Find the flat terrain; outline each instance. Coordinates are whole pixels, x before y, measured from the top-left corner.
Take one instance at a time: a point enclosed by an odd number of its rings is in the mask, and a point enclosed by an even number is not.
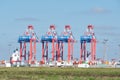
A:
[[[1,67],[0,70],[0,80],[120,80],[120,69],[118,68],[72,68],[68,67],[70,68],[66,68],[58,67],[60,68],[54,67],[39,67],[35,68],[27,67],[21,67],[19,68],[15,67],[9,68],[5,68]]]

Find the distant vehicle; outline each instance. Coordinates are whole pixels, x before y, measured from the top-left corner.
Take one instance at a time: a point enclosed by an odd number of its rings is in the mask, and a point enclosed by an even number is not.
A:
[[[120,59],[119,61],[115,63],[115,68],[120,68]]]
[[[91,67],[87,64],[78,64],[78,67],[83,68],[88,68]]]

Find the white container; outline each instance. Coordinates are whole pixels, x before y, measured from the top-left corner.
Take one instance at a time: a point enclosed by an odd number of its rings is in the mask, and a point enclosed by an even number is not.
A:
[[[9,63],[5,63],[6,68],[7,67],[11,67],[11,64]]]
[[[84,68],[88,68],[91,67],[87,64],[79,64],[78,67]]]

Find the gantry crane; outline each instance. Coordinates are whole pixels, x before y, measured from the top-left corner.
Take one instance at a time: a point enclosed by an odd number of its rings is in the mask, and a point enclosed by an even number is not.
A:
[[[52,51],[51,49],[52,55],[52,61],[54,61],[55,54],[56,50],[55,46],[56,46],[57,37],[57,33],[55,29],[55,25],[50,25],[49,29],[47,33],[41,37],[42,47],[42,63],[45,63],[45,61],[48,61],[48,47],[49,47],[48,43],[52,43]]]
[[[40,41],[39,40],[34,30],[34,27],[31,25],[30,24],[22,36],[19,36],[18,43],[20,43],[20,60],[21,62],[23,57],[26,62],[26,59],[27,55],[26,57],[27,49],[27,44],[28,42],[29,46],[28,50],[29,48],[28,53],[28,61],[27,59],[28,63],[28,64],[32,64],[31,63],[36,61],[36,42]]]
[[[88,25],[87,30],[84,35],[80,37],[80,44],[81,42],[80,47],[81,45],[80,50],[80,62],[85,61],[86,61],[86,58],[90,56],[90,58],[91,56],[90,61],[92,61],[92,62],[96,60],[96,39],[95,34],[93,30],[93,26],[92,25]],[[90,51],[87,51],[87,43],[90,43]]]
[[[73,44],[75,41],[75,40],[72,33],[70,25],[66,25],[64,31],[64,33],[63,31],[59,37],[58,35],[58,39],[57,52],[57,59],[58,61],[63,60],[63,51],[64,53],[63,48],[64,47],[63,43],[68,43],[68,55],[67,53],[68,57],[67,61],[70,62],[73,58]]]

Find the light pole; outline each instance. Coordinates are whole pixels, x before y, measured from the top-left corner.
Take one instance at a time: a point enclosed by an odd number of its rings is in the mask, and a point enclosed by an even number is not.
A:
[[[105,57],[107,61],[107,53],[106,52],[107,46],[106,42],[107,44],[108,39],[104,39],[103,44],[104,44],[104,48],[103,57],[103,61],[105,61]]]
[[[120,43],[118,46],[120,50]],[[120,59],[120,55],[119,56],[119,61]],[[119,54],[120,54],[120,52],[118,52]]]
[[[10,49],[12,45],[10,44],[8,44],[9,50],[9,56],[10,54]]]

